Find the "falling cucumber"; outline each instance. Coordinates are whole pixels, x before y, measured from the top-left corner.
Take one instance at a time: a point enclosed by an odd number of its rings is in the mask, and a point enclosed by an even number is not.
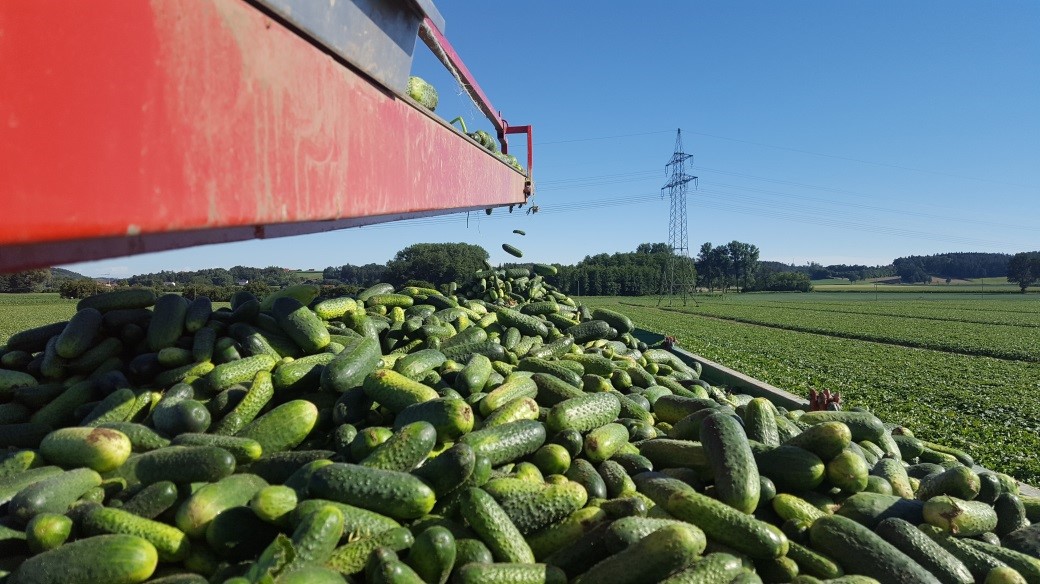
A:
[[[517,258],[521,258],[523,255],[522,251],[515,247],[511,245],[507,244],[502,244],[503,250]]]

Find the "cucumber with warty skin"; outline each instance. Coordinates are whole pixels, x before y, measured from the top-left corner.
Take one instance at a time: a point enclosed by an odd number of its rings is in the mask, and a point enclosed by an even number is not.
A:
[[[902,519],[893,517],[880,521],[875,530],[880,536],[913,559],[944,582],[959,584],[971,584],[975,581],[970,571],[961,561],[944,549],[914,525]]]
[[[760,484],[758,467],[744,431],[738,422],[728,415],[723,413],[709,416],[702,422],[700,429],[700,438],[710,463],[714,471],[716,493],[720,500],[745,513],[751,513],[757,507],[760,495]]]
[[[489,493],[479,488],[470,488],[463,495],[460,509],[463,516],[492,552],[495,559],[502,562],[535,563],[534,555],[523,536],[506,513]]]
[[[416,476],[407,473],[366,467],[354,464],[334,463],[318,470],[312,475],[308,488],[311,496],[328,499],[356,506],[383,514],[395,519],[414,519],[429,513],[437,499],[433,490]]]
[[[788,547],[787,538],[778,528],[741,512],[726,504],[696,492],[684,485],[664,500],[664,509],[677,518],[699,526],[708,537],[757,559],[770,559],[785,555]]]
[[[833,558],[840,558],[842,567],[848,572],[870,576],[885,582],[915,584],[939,584],[939,580],[915,561],[866,527],[850,519],[840,516],[832,515],[817,519],[809,530],[813,548]]]
[[[87,533],[98,534],[121,534],[137,536],[149,541],[156,549],[160,560],[166,562],[175,562],[183,560],[187,555],[191,545],[187,536],[184,532],[170,525],[142,517],[120,509],[97,506],[86,512],[82,518],[82,527]]]

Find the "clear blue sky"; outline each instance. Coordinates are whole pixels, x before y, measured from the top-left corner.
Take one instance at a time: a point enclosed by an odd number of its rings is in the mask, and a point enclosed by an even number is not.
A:
[[[795,262],[884,264],[901,255],[956,251],[1017,252],[1040,248],[1040,2],[864,1],[561,2],[542,0],[516,4],[470,0],[440,0],[447,35],[496,106],[512,124],[534,124],[537,216],[498,210],[493,216],[452,216],[290,238],[212,246],[69,266],[93,276],[241,265],[306,268],[388,261],[399,249],[416,242],[468,242],[486,247],[493,262],[509,261],[499,244],[516,243],[531,261],[573,263],[592,253],[633,251],[639,243],[668,240],[668,202],[659,197],[679,127],[700,185],[688,197],[689,241],[694,255],[702,242],[745,241],[759,246],[762,259]],[[420,42],[413,72],[432,81],[442,94],[438,113],[449,119],[462,113],[471,128],[490,128]],[[527,232],[525,239],[510,233],[517,227]]]

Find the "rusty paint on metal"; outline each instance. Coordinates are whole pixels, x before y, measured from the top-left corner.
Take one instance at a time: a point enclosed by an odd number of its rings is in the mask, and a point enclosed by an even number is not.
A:
[[[6,226],[0,234],[0,271],[262,236],[255,227],[280,225],[279,234],[304,233],[409,216],[523,203],[525,178],[443,123],[308,43],[241,0],[154,0],[150,2],[41,0],[0,5],[0,155],[9,169],[0,174]]]

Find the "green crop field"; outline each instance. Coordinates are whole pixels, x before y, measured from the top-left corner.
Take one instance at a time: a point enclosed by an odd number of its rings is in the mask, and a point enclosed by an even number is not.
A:
[[[77,300],[63,299],[56,293],[36,293],[32,294],[0,294],[0,345],[3,345],[12,334],[27,329],[55,322],[66,320],[75,312]]]
[[[908,426],[922,438],[966,448],[983,465],[1005,472],[1036,485],[1040,479],[1040,366],[1035,339],[1040,338],[1040,297],[1032,295],[987,296],[979,299],[968,295],[891,295],[876,301],[870,295],[794,294],[752,294],[698,298],[698,305],[657,307],[655,298],[583,298],[584,303],[624,311],[642,328],[674,336],[683,348],[803,396],[811,389],[840,391],[847,406],[867,406],[885,420]],[[937,349],[914,347],[925,339]],[[985,356],[1003,352],[1005,359]]]
[[[960,294],[969,292],[986,293],[1017,293],[1021,291],[1018,285],[1007,282],[1006,278],[987,278],[976,280],[952,283],[910,284],[898,284],[863,282],[851,283],[847,281],[823,280],[813,282],[813,290],[817,292],[874,292],[886,294],[891,293],[949,293]],[[1036,291],[1034,286],[1029,292]]]

